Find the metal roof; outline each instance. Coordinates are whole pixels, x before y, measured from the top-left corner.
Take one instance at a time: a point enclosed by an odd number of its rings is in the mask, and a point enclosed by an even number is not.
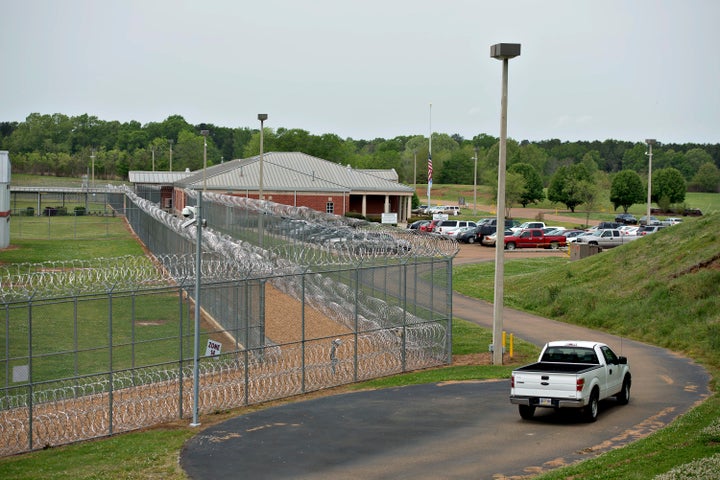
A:
[[[171,185],[193,174],[192,172],[182,171],[175,172],[161,171],[129,171],[129,181],[134,184],[158,184]]]
[[[326,192],[331,191],[359,193],[364,192],[384,192],[411,195],[413,188],[388,179],[392,175],[386,172],[383,176],[377,173],[381,170],[368,171],[355,169],[299,152],[268,152],[263,155],[263,189],[270,191],[303,191],[310,192],[317,191]],[[244,159],[239,159],[208,167],[205,172],[199,170],[176,182],[177,186],[195,189],[202,188],[204,180],[208,189],[231,191],[245,190],[254,191],[259,190],[259,164],[260,155]]]

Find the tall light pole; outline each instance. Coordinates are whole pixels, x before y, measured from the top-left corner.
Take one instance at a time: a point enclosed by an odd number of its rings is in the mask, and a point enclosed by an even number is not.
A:
[[[502,366],[503,358],[502,332],[503,328],[504,262],[505,189],[506,169],[507,119],[508,71],[509,59],[520,55],[521,44],[501,43],[491,46],[491,57],[503,61],[502,80],[501,113],[497,199],[496,226],[496,256],[495,263],[493,321],[493,364]]]
[[[264,121],[268,119],[268,114],[258,114],[257,118],[260,122],[260,147],[259,170],[259,200],[263,201],[263,186],[264,142]],[[259,220],[258,224],[259,228],[259,244],[261,248],[263,245],[263,221],[264,211],[260,211]]]
[[[170,139],[168,140],[169,144],[169,171],[172,172],[173,166],[172,166],[173,146],[173,139]]]
[[[474,181],[473,186],[474,184],[473,193],[473,215],[476,215],[477,211],[477,173],[478,153],[478,149],[476,146],[474,149]]]
[[[203,161],[203,192],[207,191],[206,190],[206,179],[207,157],[207,135],[209,134],[209,130],[201,130],[201,134],[202,134],[204,138]]]
[[[92,150],[91,157],[90,155],[92,165],[91,176],[91,185],[94,192],[95,185],[94,182],[94,171],[95,155],[95,151],[93,148]]]
[[[414,168],[413,173],[414,171],[413,177],[413,181],[414,189],[415,193],[417,189],[417,178],[416,174],[417,166],[417,149],[413,149],[414,161]]]
[[[152,158],[152,170],[154,173],[155,169],[155,154],[156,146],[154,145],[151,146]]]
[[[652,148],[656,141],[655,139],[646,139],[645,141],[648,146],[648,152],[646,154],[649,158],[648,181],[647,205],[646,220],[646,225],[650,225],[651,209],[651,202],[652,180]]]
[[[197,203],[194,214],[196,223],[196,248],[195,271],[195,283],[194,294],[195,298],[194,325],[193,385],[193,419],[190,426],[194,427],[200,425],[199,418],[199,365],[200,343],[201,299],[202,263],[202,225],[203,221],[202,216],[203,191],[199,191]]]

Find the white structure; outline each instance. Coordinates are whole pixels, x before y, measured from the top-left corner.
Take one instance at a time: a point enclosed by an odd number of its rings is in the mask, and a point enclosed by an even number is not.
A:
[[[0,151],[0,248],[5,248],[9,246],[10,240],[10,192],[11,166],[8,151]]]

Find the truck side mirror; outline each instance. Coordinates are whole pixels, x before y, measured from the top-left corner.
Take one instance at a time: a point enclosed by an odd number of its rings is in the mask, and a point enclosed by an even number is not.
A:
[[[628,362],[627,357],[621,356],[619,356],[618,359],[618,364],[622,365],[626,365]]]

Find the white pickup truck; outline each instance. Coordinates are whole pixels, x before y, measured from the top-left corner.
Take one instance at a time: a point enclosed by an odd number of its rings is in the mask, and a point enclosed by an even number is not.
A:
[[[560,408],[581,408],[584,418],[591,423],[597,419],[599,401],[614,396],[619,404],[627,404],[630,398],[631,376],[627,358],[615,354],[606,344],[587,341],[555,341],[546,344],[539,357],[538,362],[518,368],[512,372],[510,402],[519,406],[520,416],[524,419],[532,418],[537,407]]]
[[[618,229],[602,229],[593,234],[580,236],[577,239],[577,243],[586,243],[590,245],[597,245],[606,249],[629,243],[641,237],[633,235],[623,235]]]

